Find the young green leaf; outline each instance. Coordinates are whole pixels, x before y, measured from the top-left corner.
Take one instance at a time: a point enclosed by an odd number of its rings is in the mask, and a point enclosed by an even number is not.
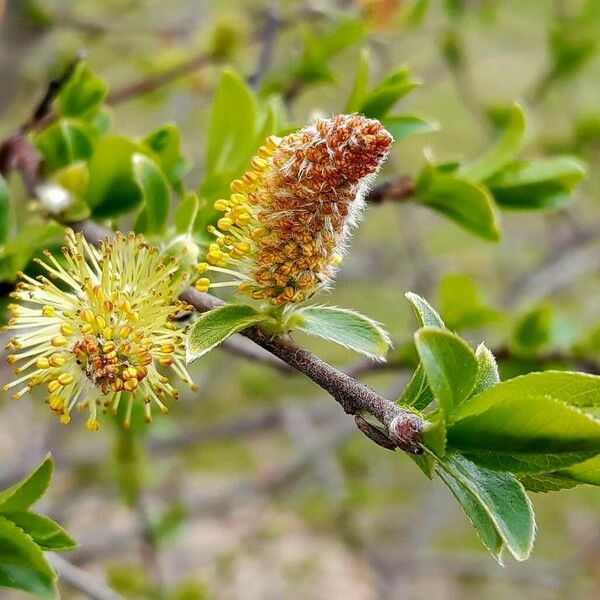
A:
[[[26,510],[38,500],[44,494],[50,483],[53,471],[53,464],[52,460],[48,455],[33,472],[20,481],[0,493],[0,513],[4,513],[10,511],[22,511]]]
[[[45,559],[41,550],[31,537],[25,533],[16,525],[5,518],[0,516],[0,586],[23,590],[30,593],[43,600],[56,600],[58,596],[55,584],[56,580],[56,575]]]
[[[435,169],[422,181],[418,188],[417,201],[445,215],[470,232],[486,240],[495,241],[500,240],[500,235],[497,212],[493,200],[486,187],[479,185],[457,175],[445,173]]]
[[[137,209],[142,202],[142,193],[139,186],[134,178],[132,158],[134,154],[145,152],[142,146],[122,136],[108,136],[100,140],[89,162],[89,181],[86,199],[92,210],[94,216],[101,218],[113,217]]]
[[[529,557],[534,543],[536,527],[532,505],[521,484],[510,473],[497,473],[478,467],[458,453],[452,453],[447,455],[444,461],[439,461],[436,466],[436,472],[449,474],[457,482],[449,486],[471,519],[486,547],[496,559],[500,561],[498,541],[491,533],[491,523],[503,543],[516,560],[523,561]],[[462,489],[456,494],[457,483]],[[480,517],[485,513],[489,520]],[[451,480],[447,476],[444,481]]]
[[[10,521],[16,525],[32,538],[35,543],[43,550],[67,550],[76,547],[76,542],[67,534],[65,530],[52,520],[47,517],[27,511],[14,511],[2,513],[2,517]]]
[[[352,113],[358,111],[362,103],[367,91],[370,61],[369,53],[367,49],[362,49],[361,52],[356,74],[352,89],[344,110],[345,113]]]
[[[395,115],[382,118],[382,123],[392,136],[396,143],[412,135],[429,133],[438,130],[439,126],[435,123],[427,121],[419,117],[407,115]]]
[[[378,359],[384,358],[391,344],[390,338],[383,328],[376,322],[365,316],[353,311],[336,307],[322,306],[310,306],[296,311],[293,318],[296,328],[304,332],[321,337],[368,356]]]
[[[169,124],[158,128],[151,132],[142,142],[154,153],[163,172],[171,184],[181,191],[181,180],[187,169],[187,162],[181,153],[181,142],[179,130],[175,124]]]
[[[478,363],[472,350],[462,339],[449,331],[435,328],[422,328],[416,332],[415,339],[416,347],[428,380],[429,385],[447,420],[451,422],[455,411],[468,397],[473,388],[478,370]]]
[[[501,135],[492,148],[491,148],[470,166],[461,169],[461,175],[475,182],[482,182],[490,177],[499,171],[510,162],[514,160],[522,148],[525,134],[525,116],[523,110],[518,104],[514,104],[510,110],[505,128]]]
[[[556,157],[540,160],[516,162],[510,164],[485,182],[498,205],[505,209],[546,210],[555,210],[568,204],[572,199],[572,190],[585,176],[585,168],[582,162],[572,157]]]
[[[446,328],[444,323],[439,315],[424,298],[412,292],[407,292],[405,296],[411,304],[419,323],[420,327],[428,327],[444,329]]]
[[[85,123],[74,120],[60,119],[59,121],[49,126],[34,138],[35,145],[42,154],[44,161],[44,172],[50,173],[79,161],[88,160],[92,154],[94,144],[91,130]]]
[[[186,342],[186,359],[189,363],[204,355],[230,336],[251,326],[270,320],[268,316],[257,311],[252,307],[244,305],[227,305],[213,309],[203,314],[191,326]]]
[[[581,483],[568,477],[550,473],[539,474],[531,473],[517,475],[519,480],[526,490],[536,493],[545,493],[553,491],[558,491],[567,489],[571,489]]]
[[[0,174],[0,244],[4,243],[7,238],[10,226],[11,212],[10,198],[7,185],[3,177]]]
[[[476,350],[475,354],[478,364],[478,370],[474,386],[471,395],[473,396],[499,383],[500,379],[498,368],[495,358],[491,351],[486,347],[484,343],[481,343]]]
[[[591,485],[600,486],[600,456],[596,456],[594,457],[565,469],[558,470],[555,474],[556,476],[566,478],[574,481],[578,483],[586,483]]]
[[[141,191],[144,206],[135,223],[134,230],[138,233],[143,233],[149,235],[159,235],[164,233],[169,212],[170,198],[170,192],[167,180],[154,161],[142,154],[134,154],[132,157],[134,178]]]
[[[395,402],[401,406],[411,406],[418,410],[423,410],[429,406],[434,400],[433,394],[427,381],[427,377],[421,363],[419,363],[410,380],[399,399]]]
[[[368,117],[380,119],[386,116],[386,115],[399,100],[419,85],[419,82],[411,79],[409,70],[406,68],[402,68],[387,77],[374,88],[364,99],[358,112]]]
[[[73,75],[61,90],[57,98],[58,104],[58,109],[61,115],[72,117],[87,117],[98,112],[107,93],[108,87],[104,81],[96,77],[89,65],[81,62],[77,67]]]
[[[254,151],[254,147],[257,124],[257,105],[255,97],[244,81],[232,71],[224,70],[217,86],[210,114],[205,161],[205,176],[209,177],[215,173],[225,171],[230,172],[242,167]]]

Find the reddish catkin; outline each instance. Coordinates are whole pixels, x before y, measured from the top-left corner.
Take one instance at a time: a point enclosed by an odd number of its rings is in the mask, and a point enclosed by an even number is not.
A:
[[[364,198],[371,180],[384,161],[393,141],[392,137],[377,120],[355,114],[347,115],[341,114],[328,119],[321,119],[281,139],[271,136],[251,162],[251,169],[231,184],[232,196],[215,202],[215,208],[225,213],[216,226],[208,229],[217,239],[209,248],[205,262],[198,265],[199,272],[211,271],[225,273],[234,277],[235,281],[212,283],[206,276],[198,280],[196,286],[200,291],[232,285],[257,300],[266,300],[275,305],[301,302],[330,282],[341,259],[352,228],[356,224],[364,206]]]

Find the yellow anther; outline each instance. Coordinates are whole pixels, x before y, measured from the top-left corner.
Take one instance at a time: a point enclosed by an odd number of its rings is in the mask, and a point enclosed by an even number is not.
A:
[[[264,159],[259,157],[260,156],[256,156],[252,158],[251,162],[251,166],[256,170],[260,171],[264,170],[268,167],[269,163],[265,160]]]
[[[244,195],[239,193],[233,193],[230,198],[232,203],[239,206],[245,204],[248,198]]]
[[[94,330],[93,326],[88,323],[86,323],[80,327],[81,332],[85,335],[87,335],[91,334]]]
[[[81,312],[81,318],[85,321],[90,324],[94,323],[95,317],[94,312],[90,309],[83,309]]]
[[[242,282],[237,288],[240,293],[250,293],[252,289],[252,284],[249,282]]]
[[[91,418],[86,421],[86,426],[88,430],[92,432],[96,432],[100,429],[100,425],[97,419]]]
[[[201,292],[208,292],[208,291],[210,287],[210,280],[207,278],[200,278],[194,284],[196,289]]]
[[[133,330],[131,326],[127,325],[125,325],[120,329],[119,333],[119,337],[122,338],[128,338],[131,334]]]
[[[266,144],[267,148],[273,151],[274,150],[279,146],[282,140],[283,139],[279,137],[274,135],[270,135],[266,140]]]
[[[132,392],[136,390],[138,386],[138,382],[137,379],[133,378],[134,379],[129,379],[125,381],[123,386],[124,390],[129,391],[127,392]]]
[[[45,317],[54,317],[55,315],[55,311],[54,307],[47,305],[43,307],[42,311],[42,315]]]
[[[107,325],[107,323],[105,319],[102,315],[96,315],[95,320],[96,325],[100,330],[104,329]]]
[[[65,345],[69,342],[68,341],[64,336],[60,335],[59,336],[55,336],[51,341],[51,345],[54,347],[60,347]]]
[[[232,220],[226,217],[219,219],[217,223],[218,227],[223,231],[226,231],[230,229],[233,224]]]
[[[175,345],[172,343],[165,343],[160,346],[160,351],[164,353],[173,353],[175,350]]]
[[[223,199],[219,199],[214,202],[213,206],[215,210],[222,211],[226,211],[229,207],[229,203],[227,200]]]
[[[60,416],[60,422],[65,425],[69,424],[71,420],[70,416],[68,414],[64,413]]]
[[[204,262],[203,262],[196,264],[196,270],[199,274],[203,274],[208,268],[209,267],[208,263]]]
[[[271,150],[265,146],[261,146],[258,150],[257,155],[258,153],[258,156],[264,159],[268,159],[272,154]]]
[[[230,188],[233,193],[237,193],[244,192],[246,188],[246,187],[243,181],[239,179],[235,179],[237,180],[233,180],[230,184]]]
[[[64,373],[60,375],[59,374],[58,380],[57,380],[60,385],[65,386],[70,385],[74,380],[74,376],[70,374]]]
[[[172,356],[167,356],[165,357],[160,357],[159,359],[159,363],[164,366],[169,366],[173,364],[174,360]]]
[[[53,394],[60,389],[61,385],[58,380],[51,380],[48,384],[47,388],[49,393]]]
[[[49,364],[53,367],[60,367],[64,365],[66,361],[63,357],[58,354],[54,353],[49,358]]]
[[[60,326],[60,331],[62,335],[67,337],[73,335],[74,331],[73,327],[70,324],[66,323]]]
[[[8,355],[6,361],[10,364],[14,364],[18,359],[17,355]]]
[[[46,369],[50,367],[50,363],[48,359],[49,358],[44,357],[37,359],[36,364],[37,368],[42,369]]]
[[[242,227],[250,223],[252,219],[251,215],[247,213],[242,213],[244,214],[239,215],[235,220],[236,225]]]
[[[59,396],[54,395],[49,397],[47,401],[49,406],[51,410],[56,411],[62,411],[62,410],[64,406],[64,402],[63,401]]]
[[[103,344],[102,349],[103,353],[107,354],[112,352],[115,350],[116,346],[115,342],[111,340]]]
[[[114,333],[114,331],[112,327],[105,327],[102,332],[102,335],[105,340],[112,340]]]
[[[117,392],[122,390],[124,385],[123,379],[119,378],[117,378],[114,382],[112,386],[113,391]]]

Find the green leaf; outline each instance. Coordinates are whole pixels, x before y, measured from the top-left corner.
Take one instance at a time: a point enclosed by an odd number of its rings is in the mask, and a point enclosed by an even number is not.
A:
[[[383,328],[375,321],[365,316],[351,310],[326,306],[310,306],[296,311],[293,318],[295,328],[307,333],[318,336],[358,352],[377,359],[383,359],[391,344],[390,338]]]
[[[42,551],[29,536],[13,523],[0,516],[0,586],[18,589],[28,592],[43,600],[53,600],[59,598],[55,587],[56,575],[43,556]]]
[[[419,82],[411,80],[408,68],[404,67],[394,72],[387,77],[370,92],[363,101],[358,111],[368,117],[380,119],[384,117],[394,106],[399,100],[419,85]]]
[[[34,144],[43,155],[45,172],[50,173],[79,161],[84,161],[89,159],[93,152],[93,142],[92,133],[86,124],[74,120],[60,119],[59,121],[49,126],[34,138]]]
[[[485,305],[482,300],[478,289],[472,278],[461,274],[449,274],[444,276],[440,282],[438,291],[440,312],[443,316],[448,328],[455,330],[477,328],[498,320],[500,312]]]
[[[558,491],[566,489],[570,489],[578,485],[579,482],[563,476],[552,474],[541,474],[529,473],[527,474],[519,475],[519,480],[525,488],[527,490],[536,493],[545,493],[553,491]]]
[[[555,210],[564,206],[572,200],[572,190],[585,176],[585,167],[582,162],[572,157],[556,157],[531,161],[512,162],[486,182],[497,204],[503,208],[508,209],[543,210]]]
[[[550,305],[545,304],[536,307],[526,313],[520,317],[515,325],[511,338],[510,343],[511,348],[515,354],[526,355],[534,355],[541,350],[547,347],[552,341],[554,336],[555,322],[555,315],[554,308]]]
[[[429,385],[447,420],[451,422],[455,411],[466,399],[473,388],[478,370],[478,363],[472,350],[462,339],[449,331],[435,328],[424,328],[417,331],[415,335],[415,344],[428,380]]]
[[[435,168],[425,178],[417,190],[417,200],[423,204],[445,215],[467,230],[484,239],[492,241],[498,241],[500,237],[498,218],[493,200],[486,188],[453,174],[445,173]]]
[[[186,233],[191,233],[193,230],[200,206],[199,200],[196,194],[188,193],[179,203],[176,210],[174,219],[176,231],[181,234]]]
[[[73,75],[62,89],[57,98],[58,102],[59,111],[62,115],[72,117],[82,117],[89,116],[97,112],[100,108],[108,90],[107,84],[102,80],[97,78],[89,66],[84,63],[80,63],[77,67]]]
[[[370,57],[367,48],[362,48],[356,74],[352,89],[344,110],[345,113],[352,113],[358,111],[366,94],[368,81],[370,62]]]
[[[251,326],[271,320],[268,316],[257,311],[252,307],[244,305],[228,305],[216,308],[201,315],[191,326],[186,342],[186,359],[189,363],[204,355],[230,336]]]
[[[494,386],[500,382],[500,378],[496,361],[494,356],[490,350],[486,347],[484,343],[481,343],[476,350],[475,354],[478,364],[478,370],[473,389],[470,395],[475,395],[489,388]]]
[[[433,393],[427,382],[427,377],[421,363],[419,363],[410,380],[399,399],[395,402],[401,406],[411,406],[418,410],[423,410],[429,406],[434,400]]]
[[[142,193],[142,198],[144,202],[144,206],[135,223],[134,230],[138,233],[143,233],[149,235],[161,235],[165,230],[169,212],[170,200],[170,191],[166,178],[153,160],[141,154],[134,154],[132,157],[134,177]]]
[[[509,112],[508,119],[505,129],[493,147],[491,148],[470,166],[461,169],[461,175],[468,179],[478,182],[484,181],[499,171],[509,163],[515,159],[522,148],[525,134],[525,116],[523,110],[518,104],[514,104]]]
[[[554,474],[558,477],[562,477],[568,480],[572,480],[578,483],[583,483],[600,486],[600,456],[596,456],[565,469],[560,470]]]
[[[181,142],[179,129],[173,124],[168,124],[158,128],[149,134],[143,141],[143,142],[150,150],[154,152],[161,168],[170,183],[181,191],[181,180],[187,169],[187,162],[181,153]]]
[[[520,483],[510,473],[497,473],[478,467],[458,453],[452,453],[436,465],[436,471],[441,477],[443,472],[450,476],[444,479],[467,513],[486,547],[500,563],[499,540],[492,534],[491,525],[495,530],[497,535],[516,560],[523,561],[529,557],[535,540],[535,519],[531,503]],[[450,477],[456,480],[449,485]]]
[[[44,550],[65,550],[74,548],[77,544],[66,532],[64,529],[52,520],[44,516],[26,511],[12,511],[10,512],[2,513],[2,516],[16,525],[32,538],[37,545]]]
[[[409,301],[413,307],[414,312],[421,327],[436,327],[441,329],[445,329],[445,325],[439,315],[431,306],[427,301],[420,296],[411,292],[409,292],[404,295]]]
[[[10,200],[8,188],[3,177],[0,174],[0,244],[4,243],[7,238],[10,226],[11,210]]]
[[[257,126],[257,104],[254,96],[243,79],[230,70],[224,70],[218,84],[210,113],[205,162],[205,176],[209,177],[218,172],[231,172],[241,168],[253,153]]]
[[[95,217],[104,218],[113,217],[133,210],[139,207],[143,200],[140,188],[134,178],[132,158],[136,153],[144,153],[142,146],[124,137],[118,136],[109,136],[100,140],[89,162],[89,182],[86,200],[91,208]]]
[[[439,126],[435,123],[429,122],[419,117],[407,115],[396,115],[383,118],[382,123],[392,136],[396,143],[412,135],[429,133],[438,130]]]
[[[53,464],[52,460],[48,455],[33,472],[7,489],[0,492],[0,513],[4,513],[10,511],[21,511],[26,510],[38,500],[44,494],[50,483],[53,471]]]
[[[539,373],[537,378],[525,376],[497,384],[474,397],[458,411],[456,423],[448,430],[448,444],[468,455],[474,461],[491,469],[517,472],[546,473],[584,461],[600,452],[600,422],[575,405],[585,397],[589,397],[589,388],[581,384],[578,377],[573,379],[573,388],[569,390],[563,382],[558,382],[554,389],[549,382],[557,378],[551,377],[544,381],[544,373]],[[594,396],[598,395],[599,386],[596,380]],[[461,411],[471,412],[471,416],[462,417]]]

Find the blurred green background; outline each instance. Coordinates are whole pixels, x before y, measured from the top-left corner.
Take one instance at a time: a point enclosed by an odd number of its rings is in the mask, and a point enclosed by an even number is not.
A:
[[[600,213],[598,206],[600,127],[600,59],[595,51],[600,27],[600,2],[549,0],[354,0],[289,1],[131,0],[8,0],[0,30],[0,136],[10,135],[29,115],[49,82],[80,50],[114,94],[140,81],[152,82],[186,64],[181,76],[114,104],[112,131],[139,138],[166,121],[179,125],[185,155],[193,164],[185,180],[192,189],[202,180],[202,163],[211,99],[220,71],[227,64],[245,78],[254,76],[261,99],[278,92],[287,98],[286,121],[299,127],[314,116],[342,112],[357,70],[361,48],[370,49],[372,83],[403,64],[422,85],[401,101],[400,110],[438,123],[439,130],[399,141],[379,177],[419,173],[427,151],[440,162],[473,158],[490,144],[497,109],[519,99],[529,119],[527,158],[558,152],[574,153],[589,162],[589,174],[570,207],[550,214],[502,212],[503,239],[497,244],[481,240],[427,209],[411,204],[384,204],[369,208],[327,302],[360,310],[386,324],[407,367],[412,363],[406,346],[416,325],[404,293],[410,289],[440,306],[439,284],[455,273],[474,279],[485,303],[501,311],[481,327],[465,327],[460,333],[476,344],[484,338],[493,349],[505,345],[520,317],[543,305],[552,323],[543,350],[559,350],[585,338],[599,323]],[[114,458],[126,450],[109,426],[94,436],[75,423],[66,429],[50,419],[40,399],[0,402],[0,479],[3,484],[32,467],[50,449],[58,466],[55,484],[41,509],[63,524],[81,545],[68,559],[107,579],[125,597],[189,599],[411,598],[597,598],[600,594],[600,512],[598,491],[582,487],[569,492],[533,496],[541,531],[531,560],[499,567],[487,556],[450,494],[439,482],[427,482],[407,457],[383,450],[356,432],[352,422],[326,394],[305,379],[219,351],[193,365],[200,393],[184,395],[169,417],[156,418],[140,458],[142,468],[130,471]],[[318,38],[348,19],[350,41],[328,62],[329,73],[297,81],[308,38]],[[409,368],[369,372],[363,379],[388,397],[396,397],[410,375]],[[298,340],[334,365],[351,369],[357,362],[351,353],[298,335]],[[119,480],[140,476],[144,483],[143,506],[133,509],[122,502]],[[506,375],[531,368],[527,358],[502,364]],[[64,585],[64,598],[81,597]],[[1,598],[25,597],[3,590]],[[1,380],[11,376],[4,365]]]

